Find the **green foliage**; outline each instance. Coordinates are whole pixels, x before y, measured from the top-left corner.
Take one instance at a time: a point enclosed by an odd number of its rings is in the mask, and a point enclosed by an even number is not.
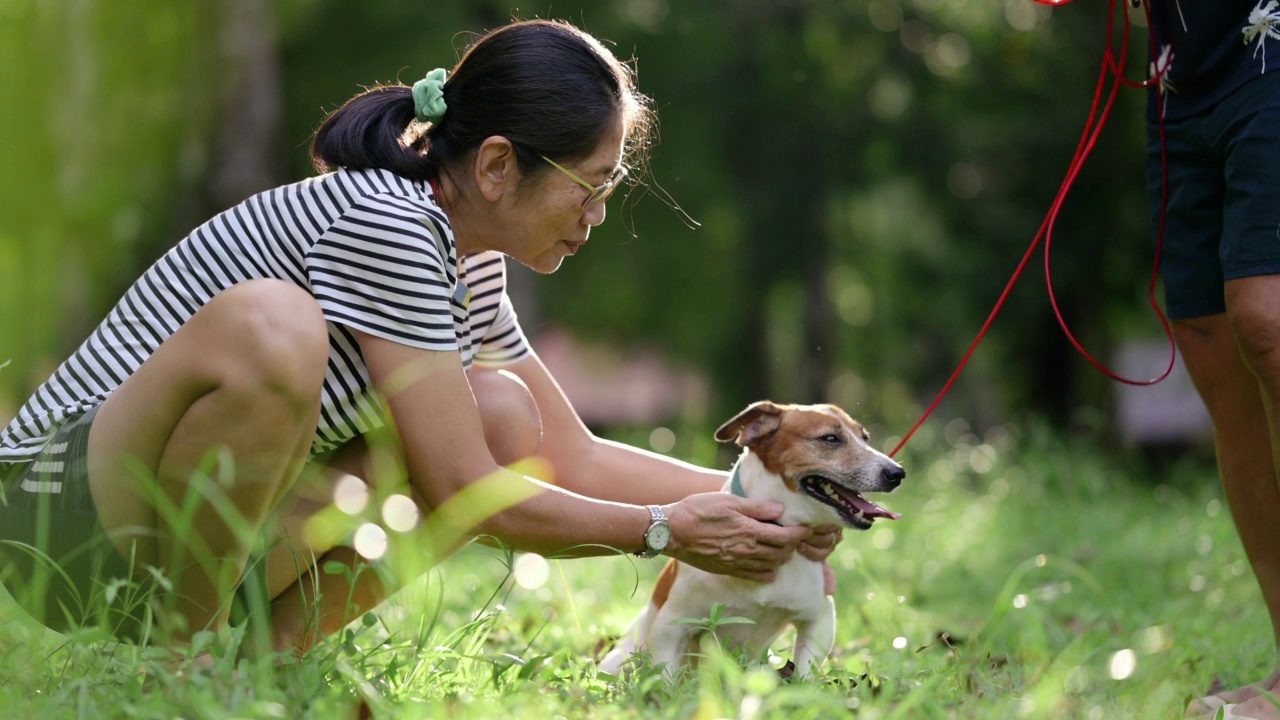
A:
[[[704,618],[685,618],[673,621],[678,624],[687,624],[693,626],[701,631],[714,634],[718,628],[728,625],[741,624],[755,624],[754,620],[746,617],[725,615],[726,607],[723,603],[713,603],[708,616]]]
[[[127,284],[154,259],[155,248],[171,245],[182,190],[189,190],[203,167],[204,139],[218,95],[211,66],[216,60],[215,38],[206,31],[217,19],[212,2],[175,3],[164,0],[60,3],[2,0],[0,4],[0,84],[7,98],[0,106],[0,132],[6,139],[6,161],[0,165],[0,360],[13,362],[0,376],[0,417],[8,418],[24,398],[105,314]]]

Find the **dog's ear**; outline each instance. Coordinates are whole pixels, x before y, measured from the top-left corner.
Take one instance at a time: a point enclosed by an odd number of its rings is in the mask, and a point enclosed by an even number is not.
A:
[[[771,401],[760,401],[752,404],[720,427],[714,435],[715,439],[722,442],[734,441],[741,447],[751,447],[776,431],[781,423],[782,409]]]

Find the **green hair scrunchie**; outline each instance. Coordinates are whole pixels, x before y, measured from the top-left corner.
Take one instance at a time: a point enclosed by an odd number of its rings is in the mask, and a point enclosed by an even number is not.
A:
[[[442,68],[436,68],[428,73],[424,79],[418,81],[413,85],[412,94],[414,101],[416,118],[419,122],[436,124],[440,122],[448,108],[443,97],[443,88],[448,73]]]

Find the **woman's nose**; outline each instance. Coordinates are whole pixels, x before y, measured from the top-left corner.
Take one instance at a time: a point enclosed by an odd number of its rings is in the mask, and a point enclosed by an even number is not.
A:
[[[595,203],[585,208],[583,214],[583,223],[589,226],[593,227],[601,225],[604,221],[606,217],[606,210],[607,200]]]

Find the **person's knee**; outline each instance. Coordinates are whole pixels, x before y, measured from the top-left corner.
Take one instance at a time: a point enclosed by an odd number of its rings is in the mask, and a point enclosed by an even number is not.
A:
[[[328,329],[319,305],[307,291],[291,283],[274,280],[254,280],[234,286],[214,298],[205,309],[216,315],[214,325],[219,347],[215,354],[221,356],[222,380],[228,384],[267,393],[308,405],[318,401],[328,359]]]
[[[1280,275],[1260,275],[1231,280],[1225,284],[1224,293],[1228,317],[1242,357],[1265,387],[1274,392],[1280,385]]]
[[[527,386],[515,375],[507,371],[478,369],[470,370],[468,377],[480,411],[486,442],[494,459],[503,466],[539,453],[542,437],[542,424],[539,409]]]
[[[1172,331],[1180,349],[1185,353],[1230,351],[1234,349],[1235,342],[1229,322],[1224,313],[1208,316],[1171,320]]]
[[[1241,307],[1233,308],[1229,314],[1234,335],[1242,357],[1264,387],[1274,394],[1280,391],[1280,316],[1264,308],[1248,305]]]
[[[1242,363],[1239,349],[1230,322],[1225,314],[1173,320],[1172,330],[1179,352],[1196,387],[1213,412],[1216,398],[1224,392],[1233,396],[1238,394],[1240,385],[1250,385],[1256,390],[1256,384],[1249,370]]]

